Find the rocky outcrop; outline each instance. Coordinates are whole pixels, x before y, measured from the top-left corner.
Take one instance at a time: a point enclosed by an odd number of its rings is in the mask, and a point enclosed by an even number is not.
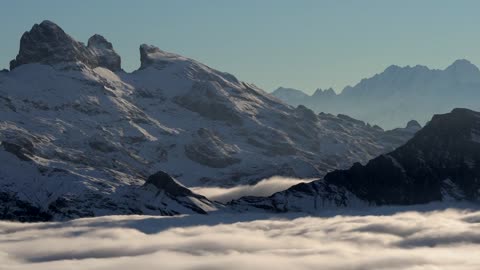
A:
[[[156,191],[155,197],[151,200],[145,200],[145,203],[148,208],[153,208],[148,206],[151,201],[160,200],[161,204],[170,206],[170,210],[166,210],[164,206],[157,209],[162,212],[163,215],[172,215],[185,213],[185,208],[199,214],[207,214],[209,210],[216,209],[217,207],[221,207],[221,204],[212,202],[205,197],[195,193],[178,182],[168,174],[162,171],[158,171],[158,172],[148,177],[144,185],[145,188]]]
[[[59,63],[70,63],[81,62],[90,67],[94,67],[98,65],[98,61],[91,51],[86,48],[85,45],[75,40],[67,34],[57,25],[50,21],[43,21],[42,23],[34,25],[30,31],[24,33],[20,41],[20,50],[15,60],[10,61],[10,69],[12,70],[21,65],[31,63],[40,63],[52,65]]]
[[[180,58],[180,56],[160,50],[159,48],[151,45],[143,44],[140,47],[140,58],[141,64],[140,69],[144,69],[150,66],[154,66],[158,69],[159,67],[160,69],[167,65],[176,58]]]
[[[241,161],[240,159],[233,157],[239,150],[237,146],[226,143],[215,133],[205,128],[202,128],[197,131],[197,135],[192,143],[185,146],[185,153],[188,158],[203,165],[214,168],[223,168],[232,165]]]
[[[155,186],[158,190],[169,194],[173,196],[190,196],[194,194],[192,191],[182,185],[178,182],[172,177],[168,174],[162,171],[158,171],[158,172],[148,177],[144,185],[145,186],[151,185]]]
[[[96,34],[89,38],[87,47],[95,56],[97,58],[98,66],[104,67],[113,71],[121,71],[121,59],[119,55],[118,55],[113,48],[112,43],[108,42],[103,36]]]
[[[20,49],[18,54],[15,59],[10,62],[10,71],[22,65],[32,63],[39,63],[49,65],[64,64],[68,66],[83,64],[91,68],[99,67],[100,66],[116,71],[120,70],[120,57],[113,49],[112,44],[107,41],[101,35],[95,35],[90,38],[88,47],[81,42],[77,41],[67,34],[57,25],[50,21],[46,20],[39,24],[35,24],[30,31],[25,32],[22,36],[20,42]]]

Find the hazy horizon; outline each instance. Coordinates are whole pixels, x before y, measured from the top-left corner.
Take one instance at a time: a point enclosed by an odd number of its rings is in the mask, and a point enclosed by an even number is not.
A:
[[[386,1],[294,1],[244,1],[237,3],[226,1],[142,1],[133,3],[128,1],[84,1],[77,3],[50,0],[40,2],[28,1],[5,2],[0,13],[0,23],[6,26],[2,32],[2,53],[0,57],[0,68],[8,68],[9,61],[17,54],[21,35],[35,24],[47,19],[55,22],[76,39],[84,42],[95,33],[102,34],[111,42],[122,57],[122,67],[129,72],[139,67],[138,47],[142,43],[150,43],[164,50],[191,57],[217,69],[231,73],[244,81],[254,83],[265,90],[270,91],[280,86],[295,88],[311,93],[317,88],[334,88],[338,93],[345,87],[382,71],[391,64],[402,66],[422,64],[435,69],[443,69],[457,59],[467,59],[474,63],[480,63],[480,40],[474,27],[480,23],[478,12],[480,3],[475,1],[448,2],[444,1],[404,1],[397,3]],[[25,9],[25,2],[28,2],[29,8]]]

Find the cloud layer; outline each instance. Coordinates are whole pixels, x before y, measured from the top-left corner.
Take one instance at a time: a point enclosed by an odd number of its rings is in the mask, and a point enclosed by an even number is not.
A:
[[[276,216],[255,221],[260,216],[189,216],[177,217],[115,216],[76,220],[63,223],[48,223],[28,224],[0,222],[0,260],[3,269],[34,269],[38,270],[73,269],[240,269],[345,269],[368,270],[376,269],[389,270],[429,270],[440,269],[467,270],[480,269],[480,211],[447,209],[427,212],[407,211],[385,215],[373,215],[367,212],[349,216],[311,217]]]
[[[245,196],[263,196],[261,197],[269,196],[277,192],[282,191],[290,187],[299,183],[312,181],[315,179],[302,179],[294,178],[278,177],[276,176],[262,180],[254,185],[244,185],[236,186],[231,188],[209,187],[198,187],[190,188],[195,192],[205,196],[210,199],[225,203],[238,198]]]

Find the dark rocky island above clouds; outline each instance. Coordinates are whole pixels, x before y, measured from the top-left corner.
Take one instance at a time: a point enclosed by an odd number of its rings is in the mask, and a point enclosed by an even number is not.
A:
[[[231,206],[241,211],[263,210],[278,212],[300,211],[305,212],[316,212],[339,207],[349,207],[356,208],[369,206],[422,204],[438,201],[478,201],[480,197],[480,113],[466,109],[454,109],[452,112],[434,116],[424,128],[419,131],[408,142],[389,153],[378,156],[364,165],[356,163],[348,170],[336,170],[327,174],[323,179],[307,183],[298,184],[286,190],[275,194],[267,198],[257,197],[247,197],[231,202]]]

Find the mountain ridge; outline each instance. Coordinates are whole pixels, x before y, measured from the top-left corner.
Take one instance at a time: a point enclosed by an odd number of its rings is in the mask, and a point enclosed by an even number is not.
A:
[[[403,205],[422,204],[437,201],[463,200],[470,201],[479,201],[480,194],[480,113],[468,109],[456,108],[451,113],[435,115],[429,123],[419,131],[408,142],[389,153],[378,156],[364,165],[357,163],[347,170],[336,170],[326,174],[323,179],[297,185],[266,198],[258,197],[246,197],[230,202],[230,206],[241,211],[256,209],[278,212],[298,211],[307,212],[321,211],[328,208],[345,207],[361,207],[387,205]]]
[[[345,87],[342,92],[334,95],[303,95],[296,90],[295,95],[289,95],[289,90],[284,88],[277,89],[272,94],[288,104],[295,106],[301,104],[317,112],[326,112],[336,114],[346,114],[355,118],[390,129],[402,126],[410,120],[415,119],[424,125],[434,114],[447,112],[457,107],[464,107],[476,110],[480,108],[474,101],[480,96],[480,70],[468,60],[461,59],[454,62],[443,70],[433,69],[420,65],[403,67],[391,65],[382,72],[376,74],[371,77],[363,79],[355,85]]]
[[[356,161],[365,161],[378,154],[386,152],[403,143],[414,134],[417,130],[403,129],[387,132],[354,119],[326,114],[317,114],[303,106],[294,107],[287,105],[253,85],[239,81],[235,76],[211,68],[197,61],[172,53],[165,52],[152,45],[141,45],[139,51],[142,64],[138,70],[129,73],[117,68],[121,63],[114,52],[113,47],[106,39],[94,35],[90,40],[90,49],[67,34],[58,26],[48,21],[35,26],[23,36],[19,53],[11,71],[0,73],[0,151],[0,159],[9,161],[0,163],[0,191],[7,198],[16,198],[10,208],[1,210],[8,214],[15,213],[15,205],[27,204],[52,214],[54,218],[70,218],[111,214],[158,214],[191,213],[192,209],[184,199],[181,204],[174,198],[143,185],[154,172],[164,171],[187,186],[211,186],[230,187],[241,184],[251,184],[274,175],[290,176],[303,178],[318,177],[335,168],[344,168]],[[217,207],[194,196],[185,196],[205,211]]]

